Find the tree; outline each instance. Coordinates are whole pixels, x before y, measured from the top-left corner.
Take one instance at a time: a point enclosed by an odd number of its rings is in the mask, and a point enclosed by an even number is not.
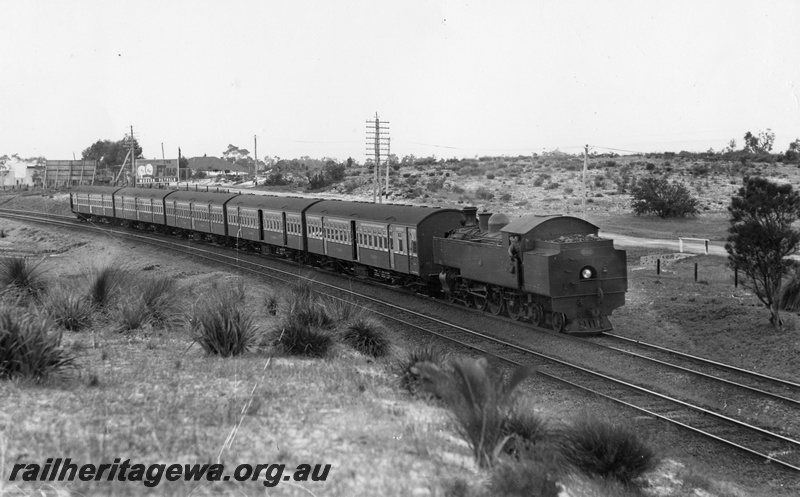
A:
[[[775,134],[768,128],[765,132],[761,131],[757,137],[748,131],[744,137],[745,144],[744,147],[744,151],[751,153],[770,153],[773,147],[775,139]]]
[[[728,209],[731,215],[729,233],[725,247],[729,255],[729,262],[732,267],[744,271],[749,280],[748,284],[762,303],[771,310],[770,322],[776,330],[781,330],[782,324],[779,314],[779,298],[784,277],[789,273],[794,264],[787,256],[797,253],[800,242],[800,232],[792,228],[792,224],[800,218],[800,194],[792,189],[791,184],[778,184],[761,177],[744,177],[744,185],[732,199]]]
[[[664,178],[644,178],[631,188],[633,210],[638,215],[653,213],[662,218],[679,217],[684,217],[697,214],[697,200],[693,198],[686,187],[678,183],[670,183]]]
[[[229,144],[226,151],[223,153],[222,158],[227,161],[237,165],[245,167],[249,170],[255,171],[254,167],[255,165],[254,159],[249,156],[249,151],[231,144]]]
[[[97,160],[100,168],[105,168],[122,165],[130,149],[130,142],[127,137],[115,142],[110,140],[99,140],[86,149],[82,153],[82,159],[87,160]],[[136,159],[142,158],[142,148],[134,137],[134,151]]]
[[[786,152],[785,156],[787,160],[794,161],[800,158],[800,137],[794,141],[790,143]]]

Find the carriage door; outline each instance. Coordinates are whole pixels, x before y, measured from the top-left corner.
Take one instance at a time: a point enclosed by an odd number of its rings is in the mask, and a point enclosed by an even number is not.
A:
[[[282,211],[281,216],[281,228],[282,232],[283,246],[286,247],[288,242],[286,217],[286,213]]]
[[[358,243],[356,223],[354,220],[350,220],[350,231],[351,237],[350,235],[352,250],[352,257],[353,261],[358,261]]]
[[[392,244],[392,250],[393,268],[399,272],[408,273],[409,269],[407,253],[407,228],[404,226],[392,226]]]
[[[417,228],[408,228],[408,245],[409,267],[409,273],[415,274],[419,275],[418,244],[417,237]]]

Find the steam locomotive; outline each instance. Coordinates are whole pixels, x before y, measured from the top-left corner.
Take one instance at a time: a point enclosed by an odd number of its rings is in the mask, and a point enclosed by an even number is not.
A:
[[[477,213],[477,208],[454,209],[279,196],[141,188],[79,186],[72,190],[70,198],[71,211],[81,220],[110,223],[245,248],[352,275],[409,287],[421,293],[445,296],[448,300],[537,325],[550,325],[555,331],[578,334],[611,330],[610,314],[624,304],[627,287],[626,252],[614,248],[612,240],[599,238],[597,226],[575,217],[530,215],[510,221],[504,214]]]

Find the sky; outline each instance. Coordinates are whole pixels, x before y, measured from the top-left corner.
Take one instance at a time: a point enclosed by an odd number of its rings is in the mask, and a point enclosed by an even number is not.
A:
[[[720,151],[734,138],[741,148],[745,132],[774,131],[776,152],[800,136],[800,2],[793,0],[648,1],[432,0],[167,0],[126,2],[101,0],[1,0],[0,11],[0,154],[70,160],[99,139],[120,140],[132,129],[147,158],[187,156],[221,156],[231,143],[260,157],[366,159],[368,122],[378,117],[388,127],[390,153],[441,158],[532,154],[555,150],[579,154],[587,143],[593,152]]]

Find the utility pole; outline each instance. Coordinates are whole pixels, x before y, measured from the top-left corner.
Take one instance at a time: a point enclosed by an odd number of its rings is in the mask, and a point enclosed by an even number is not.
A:
[[[367,144],[368,148],[366,153],[367,157],[372,157],[374,162],[374,169],[373,204],[377,200],[382,204],[382,199],[380,183],[380,177],[381,157],[382,153],[388,157],[389,138],[388,137],[389,130],[388,121],[381,122],[376,111],[375,119],[367,122]]]
[[[258,165],[257,144],[257,135],[254,135],[254,158],[255,162],[254,167],[254,187],[256,183],[257,182],[256,178],[258,171]]]
[[[181,149],[182,148],[178,147],[178,162],[177,175],[176,188],[179,189],[180,177],[180,173],[181,153]]]
[[[130,185],[136,187],[136,168],[135,145],[133,127],[131,124],[130,130],[131,128],[130,137],[130,149],[132,169],[131,170],[131,180]]]
[[[586,199],[587,193],[586,188],[586,184],[588,165],[588,155],[589,145],[587,144],[584,149],[584,157],[583,180],[583,194],[582,205],[583,219],[586,220]]]
[[[389,188],[390,163],[390,139],[391,138],[387,137],[387,144],[386,167],[386,182],[385,191],[388,196]]]

